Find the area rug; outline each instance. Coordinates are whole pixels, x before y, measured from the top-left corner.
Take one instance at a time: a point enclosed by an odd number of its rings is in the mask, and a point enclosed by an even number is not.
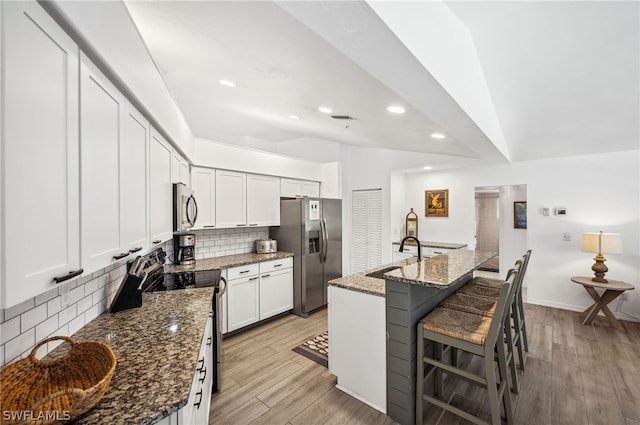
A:
[[[291,350],[302,355],[315,362],[325,367],[328,367],[328,356],[329,348],[328,331],[326,331],[321,334],[313,338],[308,340]]]

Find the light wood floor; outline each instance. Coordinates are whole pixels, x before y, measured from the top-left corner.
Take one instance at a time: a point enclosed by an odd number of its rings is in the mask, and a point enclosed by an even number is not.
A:
[[[615,425],[640,425],[640,324],[624,321],[625,333],[616,331],[599,318],[591,326],[582,326],[577,313],[526,304],[526,313],[530,350],[519,396],[514,399],[517,425]],[[210,424],[257,424],[280,425],[343,424],[395,424],[390,418],[335,388],[336,378],[325,368],[290,350],[305,340],[317,335],[327,329],[327,310],[322,310],[305,319],[289,315],[223,340],[222,389],[212,397]],[[469,384],[449,385],[449,394],[457,404],[488,418],[483,391]],[[468,422],[429,406],[423,423],[445,425],[464,424]],[[468,359],[472,368],[476,359]]]

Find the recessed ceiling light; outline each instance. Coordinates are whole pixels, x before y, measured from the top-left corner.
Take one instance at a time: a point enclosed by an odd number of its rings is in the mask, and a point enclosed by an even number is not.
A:
[[[325,107],[320,107],[319,106],[318,111],[329,114],[333,112],[331,108]]]
[[[424,170],[428,170],[432,169],[432,166],[424,166],[423,168]]]
[[[446,138],[446,136],[444,134],[440,133],[432,133],[431,136],[432,138],[441,140]]]
[[[228,80],[219,80],[219,84],[223,85],[223,86],[235,88],[236,86],[237,85],[233,82]]]
[[[295,120],[299,120],[300,118],[298,116],[294,115],[289,115],[291,116],[287,116],[291,119]]]
[[[405,108],[404,108],[400,106],[392,106],[394,105],[387,107],[387,111],[392,112],[390,113],[400,114],[405,113]]]

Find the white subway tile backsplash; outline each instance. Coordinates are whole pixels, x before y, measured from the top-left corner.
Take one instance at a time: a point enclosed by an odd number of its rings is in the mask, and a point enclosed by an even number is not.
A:
[[[77,317],[77,304],[73,304],[59,312],[59,321],[60,325],[63,325],[68,323],[76,317]]]
[[[47,302],[48,317],[50,317],[57,314],[62,308],[61,302],[62,300],[62,296],[58,296]]]
[[[85,295],[90,295],[94,292],[98,290],[99,286],[99,278],[95,278],[85,284],[84,287]]]
[[[77,306],[78,314],[85,312],[87,310],[93,305],[92,300],[92,295],[90,294],[79,301],[78,300]]]
[[[35,328],[31,328],[26,331],[15,338],[9,341],[5,345],[5,361],[10,362],[19,357],[23,355],[23,353],[30,351],[36,344],[35,339]]]
[[[85,312],[85,319],[86,323],[90,322],[96,318],[104,311],[105,311],[104,306],[101,304],[97,304],[95,305],[94,305]]]
[[[69,323],[69,333],[72,335],[85,325],[85,318],[84,314],[82,314],[77,317],[71,321]]]
[[[77,302],[84,297],[84,286],[79,286],[69,291],[68,298],[69,305],[73,304]]]
[[[35,307],[35,298],[29,298],[23,302],[14,306],[8,308],[4,310],[4,320],[8,320],[21,314]]]
[[[35,333],[36,341],[38,342],[51,335],[58,329],[58,316],[55,316],[48,319],[42,323],[36,326]]]
[[[21,332],[24,332],[42,322],[47,319],[47,304],[42,304],[20,315],[21,323]]]
[[[20,334],[20,317],[16,317],[1,324],[0,325],[0,336],[2,343],[10,340],[16,337]]]
[[[35,304],[38,305],[45,303],[59,295],[59,288],[56,286],[46,292],[35,297]]]

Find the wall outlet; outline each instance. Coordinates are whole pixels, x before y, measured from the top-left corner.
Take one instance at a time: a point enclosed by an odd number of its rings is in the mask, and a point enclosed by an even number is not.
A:
[[[562,235],[563,241],[570,241],[572,240],[571,235],[570,233],[566,232],[565,231]]]

